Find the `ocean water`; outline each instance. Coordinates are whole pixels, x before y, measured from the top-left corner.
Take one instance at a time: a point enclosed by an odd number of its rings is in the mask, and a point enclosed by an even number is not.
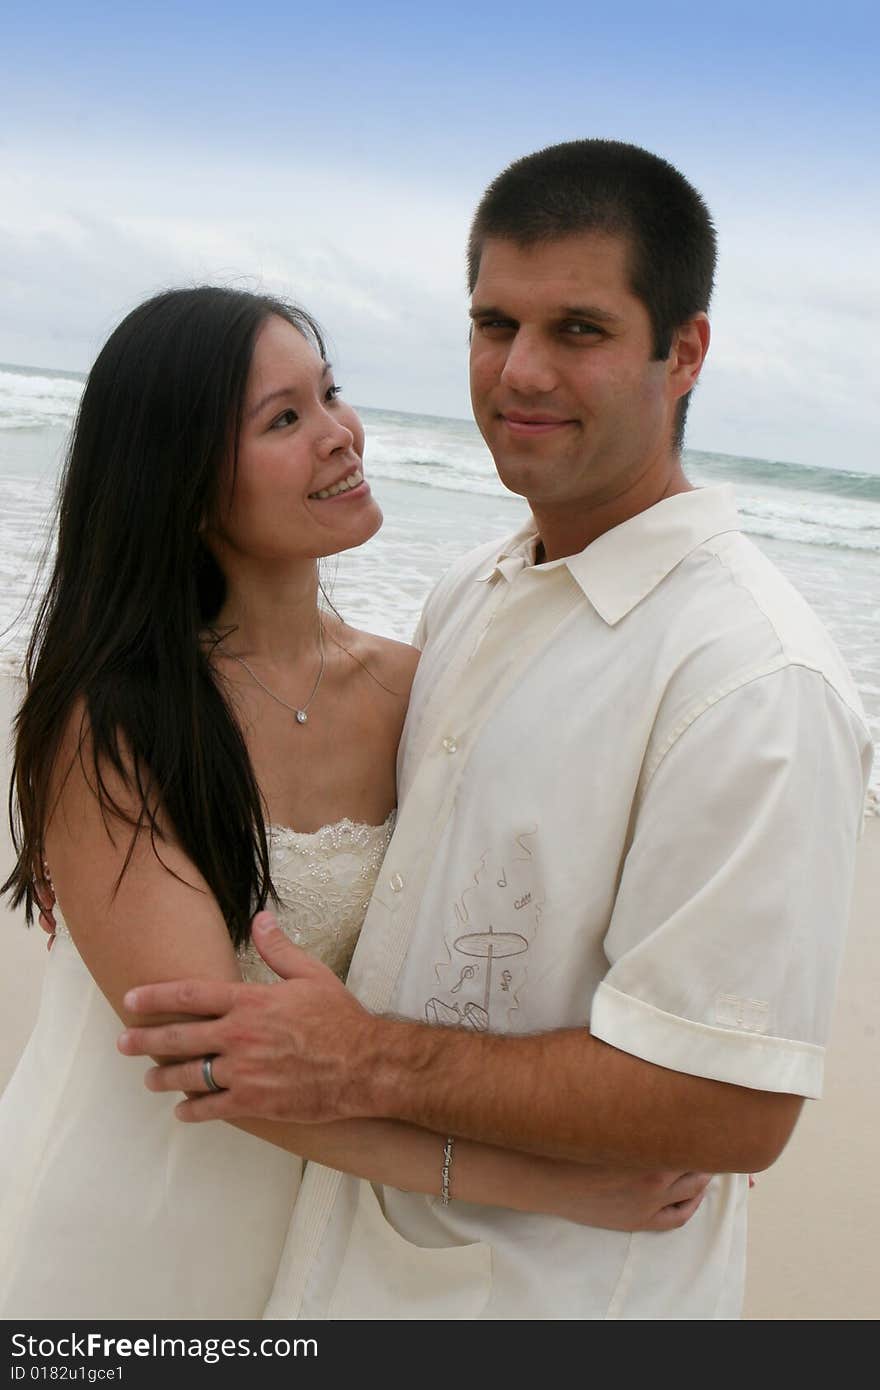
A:
[[[325,564],[324,582],[338,609],[353,623],[406,641],[413,633],[425,595],[450,563],[473,545],[514,531],[526,516],[525,504],[503,490],[481,437],[471,422],[366,408],[361,411],[366,430],[365,468],[387,519],[380,533],[366,546]],[[880,476],[845,470],[845,458],[826,469],[691,451],[686,454],[687,473],[696,484],[734,483],[743,526],[801,592],[824,621],[844,655],[860,691],[876,746],[880,743]],[[82,376],[0,364],[0,665],[17,666],[25,646],[30,608],[51,550],[56,475],[82,388]],[[874,763],[872,809],[880,805],[880,752]]]

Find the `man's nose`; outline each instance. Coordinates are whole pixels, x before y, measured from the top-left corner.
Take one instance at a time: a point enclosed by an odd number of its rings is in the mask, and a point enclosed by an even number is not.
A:
[[[505,363],[501,375],[501,382],[519,394],[544,393],[551,391],[557,383],[556,374],[547,345],[539,337],[520,328],[510,343]]]

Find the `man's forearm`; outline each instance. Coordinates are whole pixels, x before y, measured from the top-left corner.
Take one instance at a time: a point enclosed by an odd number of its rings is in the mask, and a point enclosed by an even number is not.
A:
[[[180,1115],[188,1120],[257,1118],[307,1124],[357,1119],[399,1120],[432,1131],[549,1157],[635,1169],[711,1172],[754,1172],[774,1163],[789,1136],[802,1104],[801,1097],[735,1086],[654,1065],[593,1038],[586,1027],[515,1037],[423,1024],[369,1014],[327,968],[298,951],[273,926],[278,950],[263,952],[284,981],[271,986],[190,980],[144,986],[126,995],[126,1007],[136,1014],[190,1013],[193,1022],[127,1029],[119,1048],[129,1054],[188,1059],[146,1072],[148,1088],[189,1093]],[[220,1092],[207,1095],[201,1058],[213,1056],[213,1078]]]
[[[453,1133],[500,1146],[574,1160],[636,1167],[751,1172],[766,1168],[778,1157],[792,1130],[802,1103],[800,1097],[748,1089],[658,1067],[603,1043],[581,1028],[515,1038],[376,1018],[369,1050],[361,1056],[352,1090],[360,1086],[370,1115],[408,1121],[433,1131]]]

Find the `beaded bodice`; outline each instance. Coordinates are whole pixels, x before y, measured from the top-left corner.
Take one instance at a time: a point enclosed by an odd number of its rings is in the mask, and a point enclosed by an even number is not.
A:
[[[329,966],[341,978],[345,978],[370,899],[393,830],[394,812],[380,827],[344,819],[308,834],[277,826],[268,827],[271,874],[282,904],[275,913],[283,930],[292,941]],[[240,953],[244,979],[268,983],[277,979],[250,942]]]

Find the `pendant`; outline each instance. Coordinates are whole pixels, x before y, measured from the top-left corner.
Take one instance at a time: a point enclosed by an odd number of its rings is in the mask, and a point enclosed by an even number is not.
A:
[[[308,717],[306,711],[302,709],[297,709],[295,712],[295,716],[298,723],[302,725],[307,723]]]

